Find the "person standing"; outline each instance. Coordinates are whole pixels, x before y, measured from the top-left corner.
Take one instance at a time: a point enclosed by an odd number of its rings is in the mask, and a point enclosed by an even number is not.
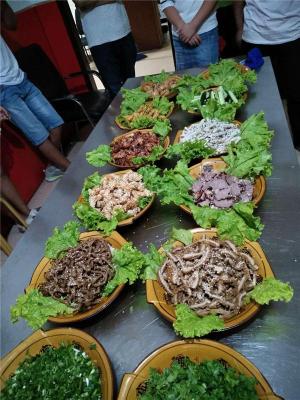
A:
[[[164,13],[169,21],[172,25],[172,31],[174,50],[175,50],[176,66],[177,70],[195,67],[207,67],[209,64],[217,62],[219,57],[219,41],[215,9],[217,1],[211,0],[160,0],[160,8]]]
[[[6,110],[10,117],[11,122],[17,126],[25,135],[32,144],[36,146],[50,163],[45,172],[45,177],[47,181],[53,181],[61,177],[68,167],[70,163],[60,151],[61,145],[61,134],[62,126],[64,122],[38,88],[29,81],[26,75],[19,67],[18,62],[2,37],[0,35],[0,106]],[[17,25],[16,17],[13,11],[9,6],[6,1],[1,1],[1,21],[4,27],[9,30],[15,30]]]
[[[80,10],[82,26],[84,32],[93,58],[100,75],[104,86],[109,92],[112,98],[116,95],[127,78],[135,76],[136,49],[125,7],[121,1],[105,0],[73,0],[76,6]]]
[[[255,47],[259,48],[264,56],[270,56],[280,93],[281,97],[287,99],[287,108],[292,131],[292,137],[295,148],[300,149],[300,76],[299,72],[300,64],[300,2],[297,0],[266,0],[262,1],[256,0],[239,1],[234,1],[234,9],[237,26],[237,41],[241,48],[246,52]]]

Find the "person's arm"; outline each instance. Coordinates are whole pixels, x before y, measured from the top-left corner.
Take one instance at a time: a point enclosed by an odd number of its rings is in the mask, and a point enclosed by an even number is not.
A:
[[[180,38],[186,43],[196,34],[201,26],[211,14],[214,10],[217,2],[216,0],[204,0],[203,4],[190,22],[185,24],[179,31]]]
[[[17,28],[17,20],[16,16],[14,12],[8,4],[7,1],[1,0],[0,4],[1,22],[3,25],[5,29],[15,31]]]
[[[186,25],[175,6],[169,6],[164,9],[163,10],[169,22],[175,27],[178,32],[180,37],[180,33],[184,26],[185,25]],[[201,39],[200,38],[197,34],[197,32],[191,36],[189,40],[185,41],[185,43],[190,43],[188,44],[196,46],[201,43]]]
[[[236,36],[236,41],[239,47],[241,45],[243,30],[244,21],[244,17],[243,13],[245,2],[242,0],[237,0],[233,2],[233,8],[236,25],[237,29]]]

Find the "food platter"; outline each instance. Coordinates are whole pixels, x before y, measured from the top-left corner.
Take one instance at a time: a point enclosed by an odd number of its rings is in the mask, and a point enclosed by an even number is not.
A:
[[[147,92],[146,87],[154,83],[150,81],[146,81],[148,82],[143,82],[140,87],[141,87],[141,90],[149,94],[149,96],[153,97],[155,96],[151,96],[151,94]],[[167,97],[169,100],[177,95],[177,91],[175,90],[170,91],[167,95],[163,95],[163,97]],[[171,75],[170,78],[176,78],[176,80],[180,80],[181,78],[180,76],[176,75]]]
[[[251,70],[250,69],[250,68],[244,65],[237,63],[236,66],[237,69],[240,70],[241,73],[245,73]],[[209,70],[207,69],[205,70],[199,74],[202,75],[204,79],[208,79],[209,77]]]
[[[79,344],[81,348],[85,351],[94,363],[101,371],[101,389],[103,400],[113,400],[113,376],[109,359],[104,349],[96,339],[90,335],[80,330],[71,328],[59,328],[47,331],[39,330],[36,331],[17,346],[4,357],[1,361],[1,390],[4,386],[4,382],[11,376],[28,354],[33,355],[31,356],[38,354],[44,346],[50,345],[57,348],[62,342],[67,343],[74,343]]]
[[[118,117],[115,118],[115,123],[116,123],[118,127],[124,130],[129,130],[131,129],[127,127],[118,121]],[[163,115],[163,117],[168,118],[169,118],[173,111],[175,106],[173,102],[171,102],[171,107],[169,112],[165,115]],[[152,102],[147,102],[144,104],[150,103]]]
[[[204,159],[199,163],[189,168],[189,172],[191,176],[195,179],[200,175],[202,171],[204,166],[211,165],[213,168],[213,170],[218,172],[224,170],[226,163],[220,158],[211,158],[209,159]],[[264,195],[266,187],[266,182],[264,176],[257,176],[254,182],[253,189],[253,197],[252,201],[256,206],[260,202]],[[191,210],[186,205],[180,205],[181,209],[190,214],[192,214]]]
[[[136,220],[146,213],[153,203],[155,198],[155,194],[153,194],[151,199],[147,205],[139,212],[134,216],[132,217],[127,218],[119,222],[117,226],[120,227],[130,225],[134,223],[135,221]],[[130,171],[130,169],[126,169],[128,170],[123,170],[108,174],[103,175],[103,176],[117,174],[115,175],[124,174]],[[85,201],[82,195],[80,195],[78,199],[79,202],[83,202]]]
[[[175,308],[173,304],[168,304],[165,298],[165,291],[164,289],[157,280],[146,280],[146,288],[147,302],[154,305],[162,316],[171,322],[175,322]],[[258,267],[257,273],[263,278],[275,277],[274,276],[273,272],[260,245],[256,242],[252,242],[246,239],[243,248],[247,249]],[[253,301],[248,304],[243,306],[238,314],[230,318],[224,318],[224,330],[232,329],[243,324],[255,316],[260,310],[261,306]],[[190,230],[193,234],[193,241],[199,240],[204,235],[209,238],[217,237],[217,233],[216,229],[208,229],[197,228]],[[181,246],[183,244],[177,241],[174,245],[176,247]],[[160,251],[163,251],[161,247]]]
[[[140,133],[147,132],[153,132],[153,130],[151,129],[134,129],[136,130],[132,130],[120,135],[116,136],[111,143],[111,146],[115,143],[122,138],[127,137],[134,134],[136,132],[142,132]],[[135,166],[127,165],[121,165],[117,164],[112,161],[110,161],[109,164],[122,169],[124,168],[129,169],[136,169],[140,167],[145,164],[140,164]],[[162,146],[163,146],[165,150],[169,147],[170,143],[170,140],[168,136],[164,139]]]
[[[119,295],[123,289],[125,285],[123,284],[117,287],[108,297],[101,298],[99,302],[86,311],[70,314],[53,317],[49,317],[49,321],[60,324],[72,323],[84,320],[89,318],[99,313],[109,306]],[[50,259],[44,256],[36,267],[34,271],[29,284],[26,290],[27,293],[29,289],[37,289],[41,283],[45,282],[44,274],[51,268],[52,264]],[[93,231],[95,232],[85,232],[80,234],[80,242],[92,238],[101,238],[108,242],[110,246],[114,248],[119,249],[127,242],[118,232],[114,232],[109,236],[104,237],[101,233]]]
[[[178,130],[174,139],[173,145],[174,144],[180,143],[180,141],[183,130]],[[241,124],[241,122],[236,120],[234,120],[233,123],[239,127]],[[192,125],[196,123],[194,123],[188,126],[187,127],[187,128]]]
[[[170,367],[173,358],[180,356],[186,356],[195,362],[199,362],[207,360],[216,360],[221,359],[227,362],[230,366],[246,376],[256,378],[257,382],[256,389],[257,394],[260,400],[282,400],[282,398],[274,394],[270,385],[258,369],[245,357],[230,347],[220,343],[210,340],[195,340],[189,341],[182,340],[169,343],[157,349],[141,362],[132,373],[126,373],[123,377],[119,391],[118,400],[133,400],[137,398],[137,389],[149,376],[150,367],[161,370]]]

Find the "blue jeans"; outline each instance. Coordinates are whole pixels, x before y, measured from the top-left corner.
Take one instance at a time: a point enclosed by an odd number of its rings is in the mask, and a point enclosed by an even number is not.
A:
[[[176,64],[176,70],[178,70],[196,67],[202,67],[206,68],[209,64],[217,62],[219,57],[219,43],[218,30],[219,29],[215,28],[205,33],[201,34],[200,33],[201,41],[200,45],[196,47],[192,47],[182,42],[177,36],[173,35],[173,43],[175,52]]]
[[[63,120],[54,109],[38,88],[29,81],[26,76],[25,76],[22,82],[16,85],[2,85],[0,89],[0,105],[7,110],[10,115],[11,121],[24,133],[27,138],[33,145],[38,146],[42,144],[48,137],[51,130],[63,124]]]

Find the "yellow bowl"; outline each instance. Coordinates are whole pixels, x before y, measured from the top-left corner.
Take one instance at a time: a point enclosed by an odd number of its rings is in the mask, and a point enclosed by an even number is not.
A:
[[[154,305],[164,318],[173,323],[176,319],[175,310],[175,306],[166,302],[164,289],[157,280],[146,280],[146,290],[147,302]],[[262,249],[258,243],[246,240],[243,247],[247,249],[255,261],[258,267],[258,274],[263,278],[275,277]],[[225,318],[224,321],[225,325],[224,330],[228,330],[241,325],[251,319],[257,314],[261,307],[260,305],[253,301],[250,302],[250,303],[242,307],[238,315],[229,318]],[[193,234],[193,241],[196,241],[205,236],[210,238],[217,237],[217,233],[216,229],[207,229],[198,228],[190,230]],[[176,247],[183,246],[183,243],[177,241],[174,245]],[[162,247],[159,251],[163,251]]]
[[[117,226],[120,227],[129,225],[134,223],[136,219],[140,218],[142,215],[146,213],[153,203],[155,198],[155,194],[153,194],[151,199],[149,203],[138,213],[135,216],[127,218],[119,222]],[[113,173],[103,175],[103,176],[116,174],[116,175],[128,173],[129,171],[133,171],[131,169],[127,169],[127,170],[118,171]],[[81,194],[78,198],[78,201],[84,204],[85,200]]]
[[[253,377],[257,380],[256,391],[260,400],[278,400],[282,399],[274,394],[270,385],[258,369],[245,357],[230,347],[214,341],[208,340],[182,340],[169,343],[159,348],[143,360],[131,374],[124,374],[119,391],[118,400],[137,400],[137,390],[142,383],[149,377],[150,368],[154,368],[160,370],[170,367],[173,359],[178,356],[187,356],[194,362],[202,362],[206,360],[213,360],[224,359],[232,368],[249,377]]]
[[[98,303],[92,306],[92,307],[85,311],[53,317],[49,317],[48,320],[54,323],[61,324],[72,323],[84,320],[96,315],[106,308],[119,296],[125,285],[120,285],[107,297],[100,298]],[[51,258],[43,257],[35,269],[31,278],[31,280],[26,290],[26,292],[31,289],[38,289],[41,284],[45,281],[45,274],[52,266]],[[98,232],[92,232],[80,233],[80,242],[92,238],[102,238],[114,248],[119,249],[127,242],[118,232],[114,232],[109,236],[104,236]]]
[[[113,400],[113,377],[109,359],[105,351],[98,341],[94,337],[80,330],[71,328],[59,328],[47,331],[39,330],[35,332],[18,345],[1,360],[1,380],[0,385],[2,390],[5,385],[4,384],[15,371],[28,354],[32,356],[39,354],[43,347],[50,345],[57,348],[62,342],[67,343],[75,343],[80,345],[82,349],[86,352],[95,365],[101,370],[101,392],[103,400]],[[48,372],[51,376],[51,371]]]
[[[213,167],[213,170],[218,172],[224,170],[226,163],[220,158],[212,158],[208,159],[204,159],[199,163],[189,168],[189,172],[191,176],[196,180],[202,172],[205,166],[210,165]],[[254,180],[253,195],[252,201],[256,206],[260,202],[265,192],[266,186],[266,182],[264,176],[259,176]],[[192,214],[190,208],[184,205],[180,205],[181,209],[190,214]]]

